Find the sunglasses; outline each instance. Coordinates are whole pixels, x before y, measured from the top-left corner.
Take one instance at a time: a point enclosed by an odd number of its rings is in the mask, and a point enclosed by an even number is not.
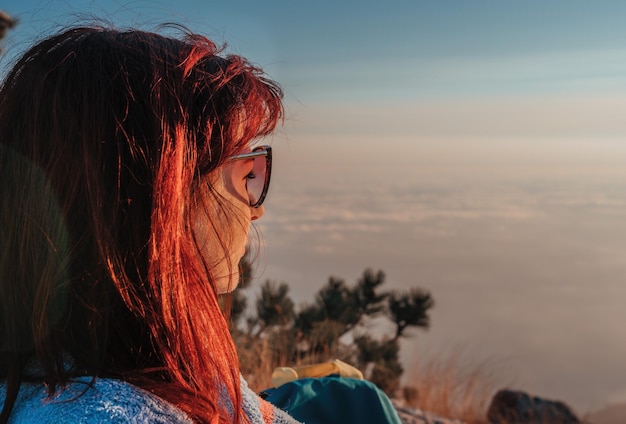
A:
[[[246,184],[249,201],[250,206],[257,208],[261,206],[266,197],[270,181],[272,158],[272,152],[271,147],[267,145],[263,145],[255,148],[250,152],[232,156],[229,160],[253,160],[253,165],[250,173],[246,178]]]

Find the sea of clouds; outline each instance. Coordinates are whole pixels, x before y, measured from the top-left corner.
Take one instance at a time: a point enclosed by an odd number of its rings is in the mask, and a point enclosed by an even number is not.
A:
[[[417,286],[430,290],[436,300],[430,331],[414,331],[414,337],[403,341],[402,358],[408,369],[414,362],[461,348],[474,362],[490,361],[501,383],[568,402],[581,412],[601,407],[607,402],[626,400],[626,372],[621,365],[626,353],[626,339],[623,335],[626,263],[626,178],[621,172],[545,172],[507,172],[501,169],[482,172],[467,171],[454,167],[426,173],[401,160],[395,168],[384,161],[369,161],[364,167],[347,167],[342,160],[316,163],[313,159],[296,168],[278,168],[264,217],[257,226],[263,240],[259,278],[288,282],[295,302],[309,302],[331,274],[353,284],[366,267],[385,270],[388,288],[401,289]]]

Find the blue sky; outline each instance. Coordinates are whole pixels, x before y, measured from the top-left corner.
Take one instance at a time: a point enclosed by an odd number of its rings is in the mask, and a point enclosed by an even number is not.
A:
[[[286,89],[287,116],[284,128],[275,138],[275,169],[265,215],[259,226],[266,240],[260,276],[289,282],[296,301],[308,301],[329,275],[355,280],[365,267],[382,268],[395,289],[417,284],[433,292],[436,303],[431,330],[402,346],[406,359],[468,345],[476,362],[494,357],[507,363],[502,378],[534,393],[570,402],[581,411],[626,399],[626,341],[623,336],[626,260],[626,204],[623,194],[626,183],[626,29],[626,2],[620,1],[352,1],[65,1],[21,0],[1,7],[22,20],[6,41],[3,65],[40,35],[90,16],[100,17],[119,25],[151,29],[162,22],[176,22],[205,34],[261,66]]]
[[[391,3],[373,1],[323,1],[314,3],[282,1],[261,2],[251,1],[132,1],[57,1],[28,0],[4,7],[7,11],[22,18],[22,24],[12,36],[17,42],[55,27],[91,15],[108,19],[117,24],[150,26],[162,22],[180,22],[195,30],[228,42],[231,48],[267,68],[300,101],[326,103],[330,100],[345,103],[366,101],[409,102],[432,98],[527,94],[534,92],[570,93],[607,91],[617,81],[623,91],[626,54],[623,42],[626,32],[622,19],[626,12],[626,4],[618,1],[589,2],[585,1],[535,1],[513,2],[491,1],[398,1]]]

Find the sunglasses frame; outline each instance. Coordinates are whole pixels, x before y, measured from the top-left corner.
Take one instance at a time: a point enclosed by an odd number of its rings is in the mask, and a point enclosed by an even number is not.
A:
[[[272,150],[270,145],[262,145],[256,147],[250,152],[237,155],[230,157],[230,161],[253,159],[264,156],[266,160],[266,170],[263,188],[261,194],[256,202],[248,204],[252,207],[259,208],[265,200],[269,187],[271,174],[272,160]]]

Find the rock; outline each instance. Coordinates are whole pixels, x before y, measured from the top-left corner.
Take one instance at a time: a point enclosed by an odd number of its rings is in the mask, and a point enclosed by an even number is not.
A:
[[[555,424],[582,424],[582,422],[574,413],[570,407],[563,402],[548,400],[532,396],[524,392],[504,389],[497,392],[492,400],[488,410],[487,416],[489,424],[542,424],[546,423]]]

